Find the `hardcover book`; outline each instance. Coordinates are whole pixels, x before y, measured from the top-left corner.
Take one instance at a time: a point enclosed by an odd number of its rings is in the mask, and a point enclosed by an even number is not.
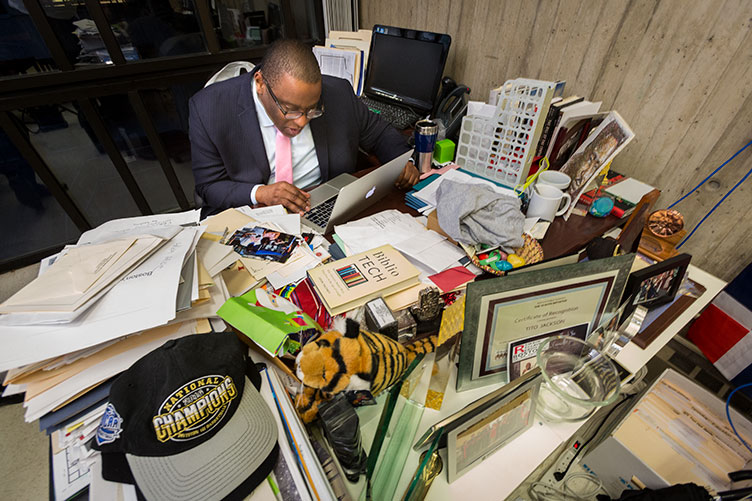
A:
[[[601,104],[601,102],[591,102],[587,100],[584,100],[574,103],[561,109],[561,112],[558,117],[556,122],[552,123],[552,134],[545,154],[550,160],[552,157],[552,151],[559,136],[561,127],[568,123],[572,119],[576,117],[591,116],[599,112]]]
[[[546,152],[556,126],[557,125],[563,109],[579,102],[583,101],[583,97],[573,95],[555,102],[552,100],[548,113],[545,119],[541,136],[536,149],[536,156],[543,156]]]
[[[553,140],[554,144],[548,157],[550,165],[549,169],[559,170],[586,140],[590,132],[601,123],[608,113],[597,113],[592,115],[576,117],[567,120],[566,123],[561,123],[556,136]]]
[[[525,172],[529,171],[530,166],[535,156],[536,151],[536,147],[540,140],[543,130],[544,123],[547,117],[556,87],[555,84],[551,84],[545,91],[543,102],[538,116],[527,125],[531,128],[532,133],[530,146],[526,155],[525,164]]]
[[[331,315],[337,315],[362,305],[376,297],[389,295],[419,284],[419,271],[398,251],[388,244],[374,249],[338,260],[309,270],[308,275],[315,289]]]

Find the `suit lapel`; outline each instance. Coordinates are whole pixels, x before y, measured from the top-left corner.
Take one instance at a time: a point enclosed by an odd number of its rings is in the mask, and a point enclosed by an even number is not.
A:
[[[329,157],[327,143],[327,133],[326,122],[324,118],[319,118],[309,122],[310,125],[320,169],[322,182],[329,180]]]
[[[249,141],[248,147],[252,158],[252,165],[260,166],[259,167],[264,176],[264,181],[268,180],[271,173],[267,155],[261,133],[252,92],[252,77],[255,72],[255,68],[254,71],[250,72],[244,80],[239,96],[238,105],[238,121],[240,125],[240,133],[238,137],[240,141]]]

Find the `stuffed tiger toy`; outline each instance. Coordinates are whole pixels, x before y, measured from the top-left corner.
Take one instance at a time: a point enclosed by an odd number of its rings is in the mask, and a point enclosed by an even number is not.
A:
[[[437,336],[431,336],[405,346],[381,334],[361,330],[358,322],[348,318],[344,335],[336,330],[328,331],[305,345],[296,359],[296,367],[297,375],[304,385],[303,389],[296,398],[296,407],[303,421],[308,424],[316,418],[318,411],[318,401],[330,398],[333,393],[352,390],[367,390],[376,395],[397,381],[418,354],[429,353],[434,350]]]

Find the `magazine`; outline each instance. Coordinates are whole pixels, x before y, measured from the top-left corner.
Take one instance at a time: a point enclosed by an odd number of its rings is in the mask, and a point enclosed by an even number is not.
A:
[[[294,235],[283,233],[279,231],[258,226],[252,227],[244,227],[234,233],[229,240],[228,245],[231,245],[237,253],[244,257],[253,257],[285,263],[288,259],[297,245],[297,240]]]
[[[567,191],[571,197],[572,201],[568,210],[564,215],[565,221],[569,218],[579,198],[594,181],[604,168],[634,137],[634,133],[620,115],[615,111],[611,111],[603,121],[587,138],[561,168],[561,172],[570,176],[571,182]]]
[[[588,324],[584,323],[576,326],[554,331],[525,338],[510,342],[508,350],[508,381],[510,382],[532,370],[537,366],[537,354],[539,346],[547,339],[554,336],[574,336],[584,341],[587,334]]]

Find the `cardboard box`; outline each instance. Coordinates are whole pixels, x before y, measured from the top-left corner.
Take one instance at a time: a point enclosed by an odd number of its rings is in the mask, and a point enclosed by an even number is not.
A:
[[[629,413],[607,438],[586,455],[583,461],[583,468],[596,474],[611,497],[618,497],[624,489],[639,489],[640,483],[649,488],[661,488],[680,483],[692,482],[718,491],[732,488],[726,473],[744,468],[752,459],[752,455],[733,433],[725,415],[725,402],[676,371],[667,369],[633,407]],[[749,444],[752,439],[752,423],[731,408],[731,416],[737,430]]]

